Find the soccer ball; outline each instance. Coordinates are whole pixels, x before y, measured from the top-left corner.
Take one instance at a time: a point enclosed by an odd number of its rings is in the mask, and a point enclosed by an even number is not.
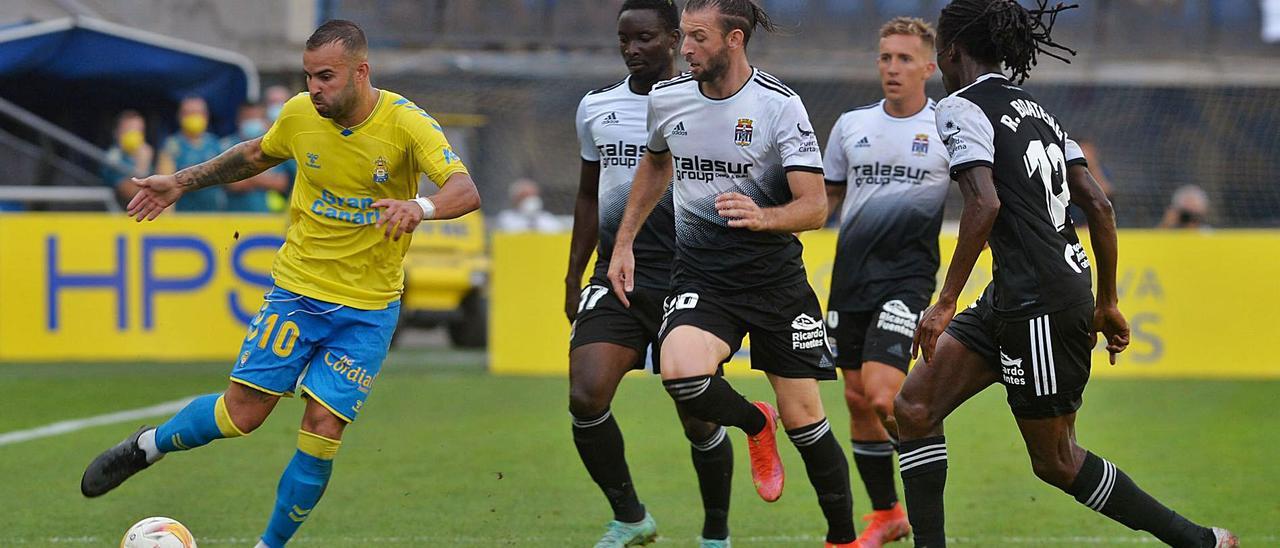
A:
[[[190,531],[183,525],[177,521],[166,517],[149,517],[138,522],[129,528],[121,542],[121,548],[197,548],[196,542]]]

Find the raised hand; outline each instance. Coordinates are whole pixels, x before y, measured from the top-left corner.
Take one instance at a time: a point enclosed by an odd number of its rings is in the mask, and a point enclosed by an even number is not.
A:
[[[372,207],[384,209],[377,222],[377,226],[384,229],[384,236],[397,242],[404,234],[409,233],[416,229],[423,220],[424,213],[421,206],[414,201],[404,200],[380,199],[372,204]]]
[[[140,189],[130,201],[126,209],[128,216],[133,217],[139,222],[154,220],[167,208],[175,203],[184,194],[184,189],[177,181],[175,175],[153,175],[142,179],[132,178],[132,182]]]
[[[735,192],[728,192],[717,196],[715,204],[719,214],[728,220],[728,226],[735,228],[744,228],[755,231],[766,230],[765,212],[748,196]]]

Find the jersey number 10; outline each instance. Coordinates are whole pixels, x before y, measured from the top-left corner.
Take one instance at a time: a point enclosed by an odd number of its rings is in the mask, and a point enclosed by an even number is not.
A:
[[[1029,143],[1024,160],[1028,176],[1033,180],[1037,170],[1045,189],[1045,195],[1049,216],[1058,232],[1066,227],[1066,210],[1070,197],[1070,191],[1065,183],[1066,169],[1066,160],[1064,152],[1057,143],[1051,143],[1046,147],[1041,140],[1034,140]]]

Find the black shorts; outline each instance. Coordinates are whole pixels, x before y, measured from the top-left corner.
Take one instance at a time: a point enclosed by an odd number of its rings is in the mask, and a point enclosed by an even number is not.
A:
[[[663,307],[666,291],[638,287],[627,296],[631,306],[627,309],[610,288],[598,285],[588,285],[583,291],[578,314],[574,322],[570,337],[570,350],[591,343],[611,343],[634,349],[641,355],[634,365],[633,369],[644,369],[644,357],[649,346],[653,345],[652,361],[654,373],[658,371],[657,335],[663,316]]]
[[[819,303],[811,287],[805,282],[782,288],[759,290],[741,294],[722,295],[694,290],[676,291],[668,300],[665,320],[659,336],[664,337],[678,326],[687,325],[707,331],[729,344],[731,356],[739,350],[744,336],[751,335],[751,368],[786,378],[812,378],[820,380],[833,380],[837,378],[827,345],[827,335]]]
[[[886,296],[873,311],[848,311],[832,310],[828,312],[827,323],[835,365],[841,369],[860,370],[863,363],[872,361],[886,364],[907,373],[911,358],[911,351],[915,330],[921,313],[929,304],[930,296],[908,293]]]
[[[1030,319],[1010,321],[998,319],[983,298],[955,317],[945,331],[969,349],[981,355],[999,375],[1006,389],[1008,403],[1015,417],[1031,419],[1056,417],[1076,412],[1082,406],[1082,396],[1090,375],[1091,360],[1093,304],[1086,303]]]

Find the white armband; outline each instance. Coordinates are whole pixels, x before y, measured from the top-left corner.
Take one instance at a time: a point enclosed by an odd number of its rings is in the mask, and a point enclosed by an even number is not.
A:
[[[416,197],[413,201],[417,203],[422,208],[424,221],[434,219],[436,208],[434,204],[428,197]]]

